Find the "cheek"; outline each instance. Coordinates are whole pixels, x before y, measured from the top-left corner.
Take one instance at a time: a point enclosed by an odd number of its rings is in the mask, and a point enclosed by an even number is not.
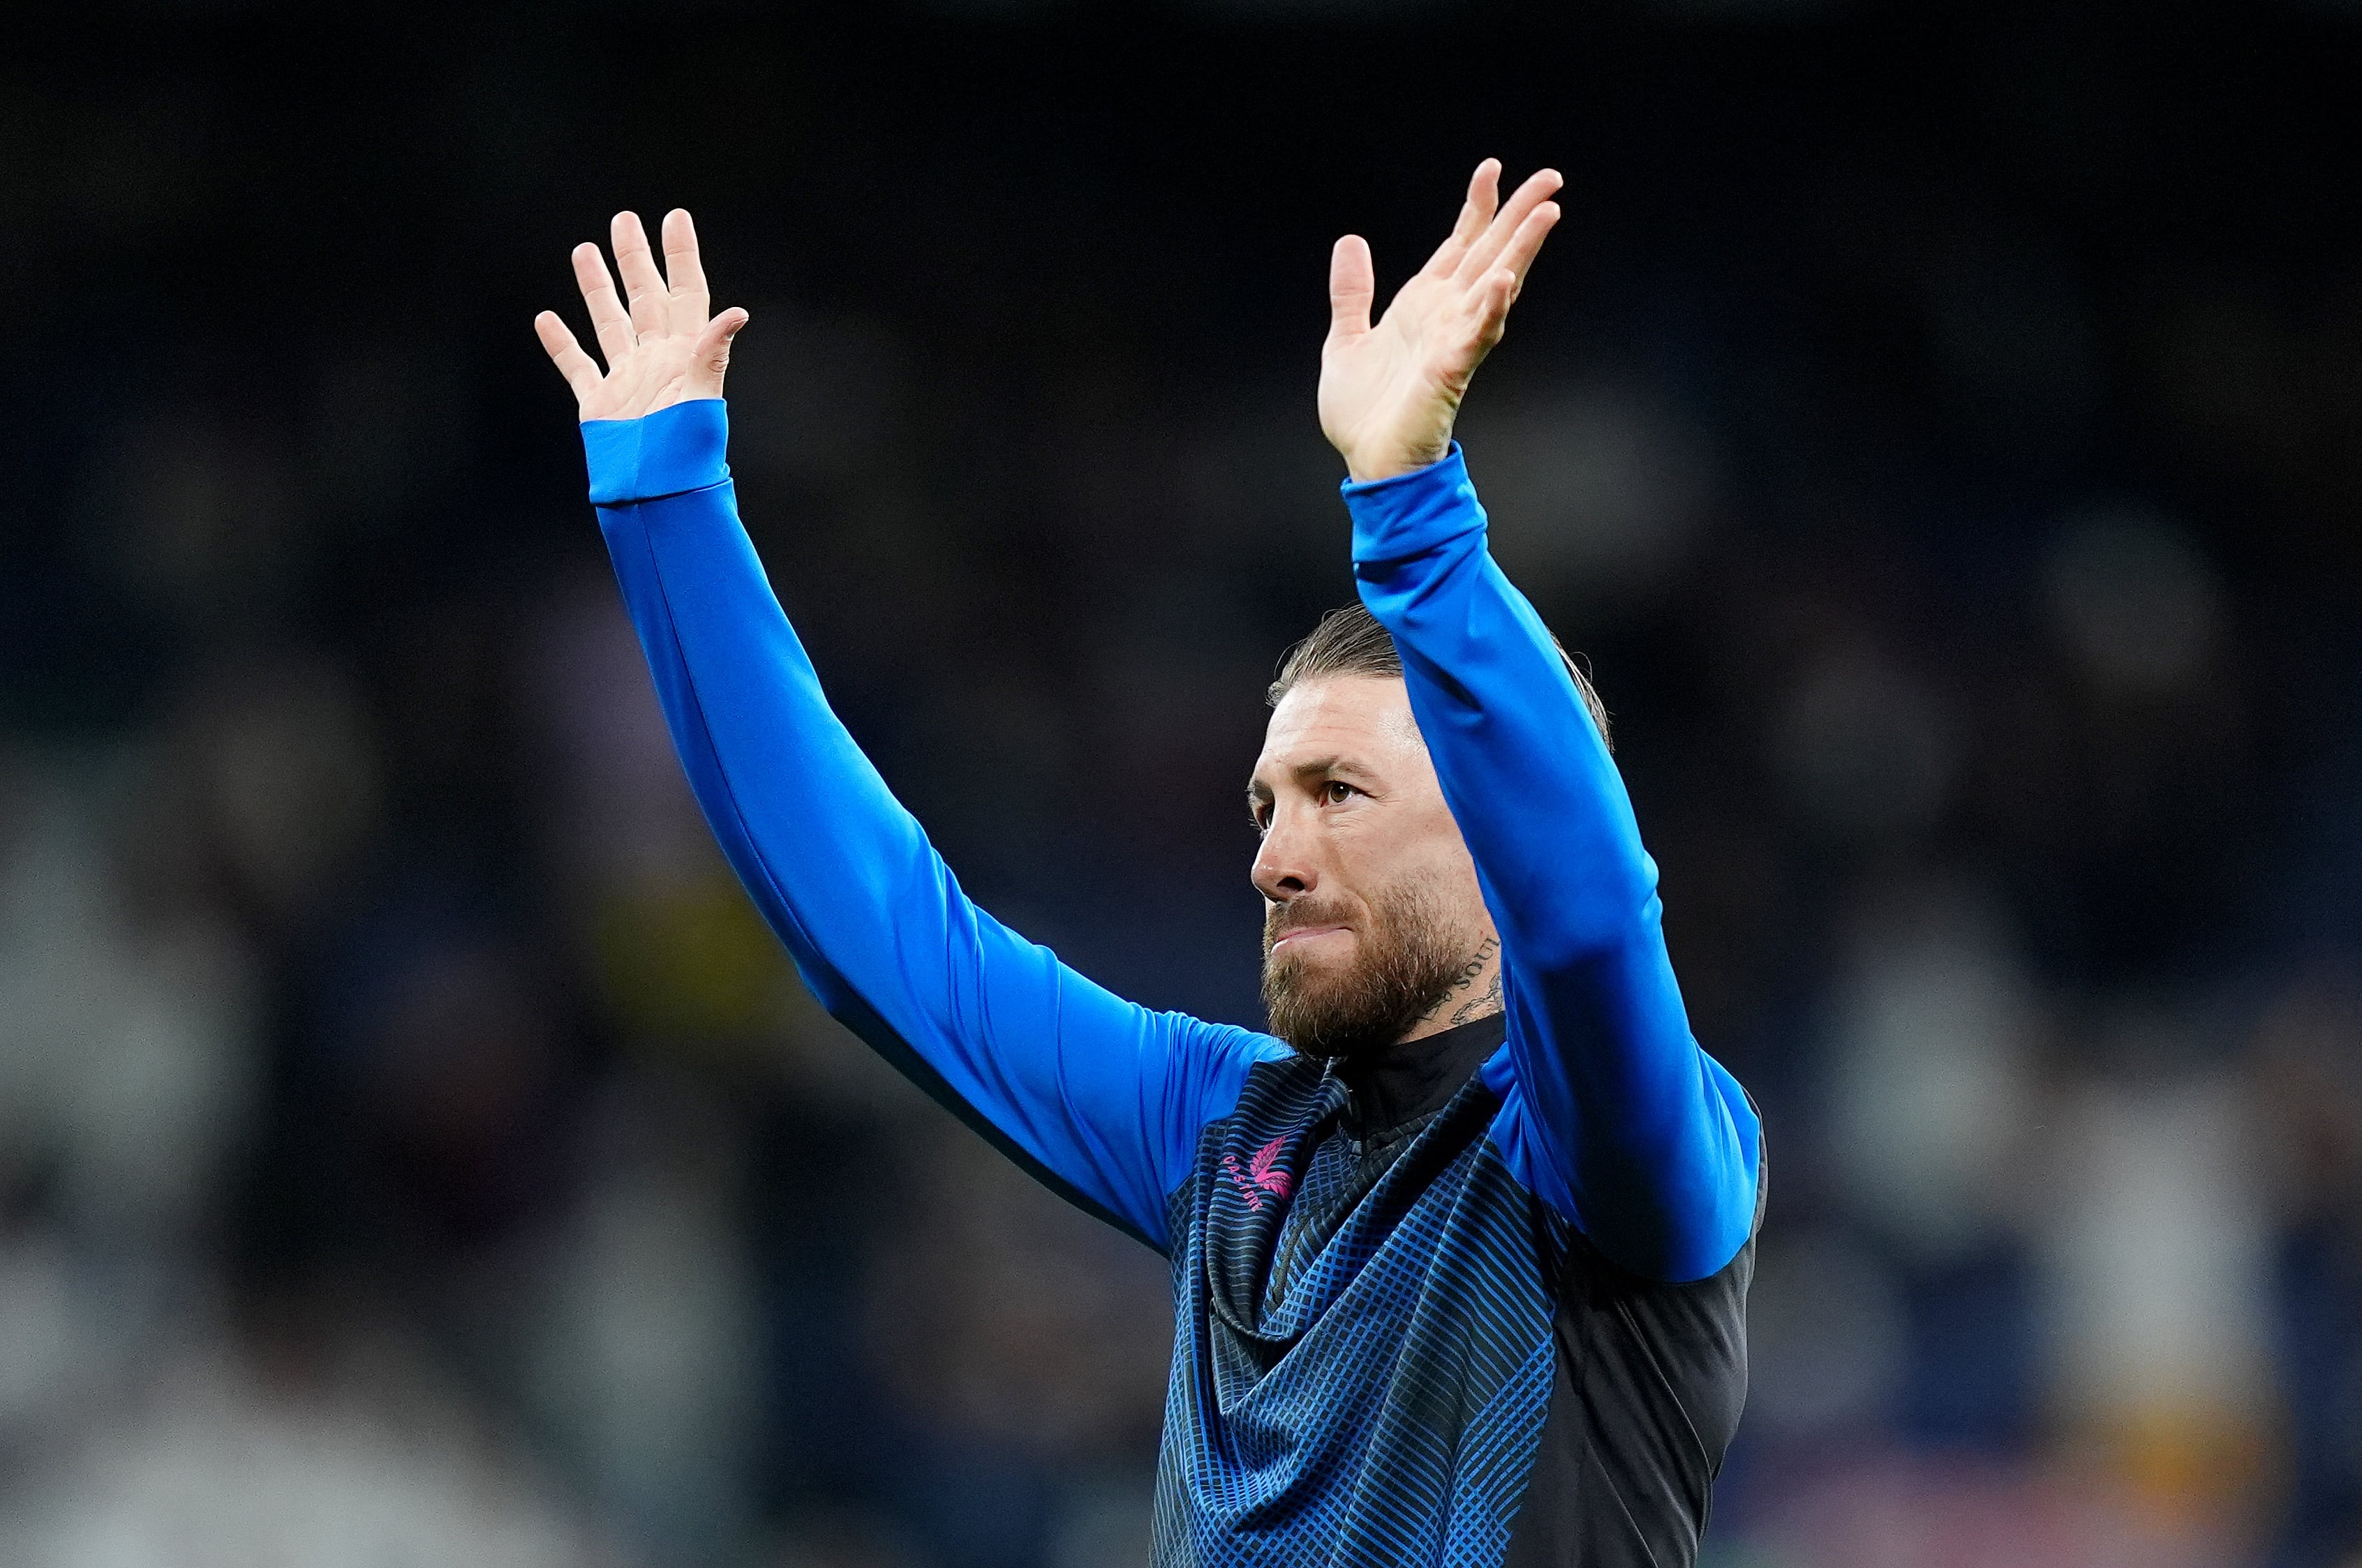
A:
[[[1450,886],[1463,890],[1468,899],[1482,902],[1474,864],[1463,843],[1454,831],[1437,859],[1439,873]]]
[[[1378,821],[1374,812],[1352,833],[1340,834],[1336,856],[1338,878],[1365,895],[1407,883],[1420,883],[1452,901],[1482,905],[1473,863],[1449,812],[1438,801],[1433,810],[1387,822]]]
[[[1472,860],[1455,845],[1454,852],[1437,856],[1427,871],[1428,885],[1440,906],[1440,912],[1453,929],[1470,937],[1489,927],[1490,922]]]

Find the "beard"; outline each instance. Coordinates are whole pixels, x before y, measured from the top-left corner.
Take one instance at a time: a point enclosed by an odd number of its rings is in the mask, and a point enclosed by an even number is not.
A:
[[[1390,889],[1371,902],[1371,921],[1357,927],[1353,959],[1342,968],[1315,965],[1290,954],[1273,955],[1273,944],[1291,930],[1343,922],[1348,908],[1343,902],[1305,898],[1269,910],[1264,929],[1262,992],[1272,1032],[1306,1056],[1345,1057],[1393,1044],[1440,1005],[1465,970],[1472,942],[1451,928],[1431,886],[1410,880]]]

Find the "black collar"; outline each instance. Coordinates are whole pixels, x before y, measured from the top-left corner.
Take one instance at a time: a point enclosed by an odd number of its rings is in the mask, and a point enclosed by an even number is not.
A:
[[[1441,1108],[1506,1039],[1506,1014],[1496,1012],[1422,1038],[1335,1061],[1331,1069],[1349,1089],[1350,1100],[1344,1120],[1346,1131],[1357,1139],[1387,1132]]]

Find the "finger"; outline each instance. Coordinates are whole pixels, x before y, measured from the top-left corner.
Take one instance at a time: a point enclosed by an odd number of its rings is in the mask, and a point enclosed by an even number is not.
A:
[[[1555,202],[1544,202],[1533,209],[1520,225],[1499,259],[1498,266],[1509,271],[1520,290],[1525,276],[1540,248],[1562,215],[1562,210]]]
[[[669,326],[668,292],[657,268],[644,227],[635,213],[619,212],[612,222],[612,246],[630,305],[630,319],[635,331],[643,337],[666,332]]]
[[[1480,162],[1473,176],[1453,229],[1422,270],[1427,275],[1450,277],[1467,248],[1483,231],[1493,215],[1497,201],[1497,185],[1501,166],[1497,159],[1488,158]]]
[[[1350,235],[1341,237],[1333,247],[1330,281],[1330,295],[1332,312],[1331,337],[1355,337],[1368,331],[1374,290],[1374,266],[1369,247],[1362,237]]]
[[[580,401],[586,401],[602,381],[599,367],[579,346],[573,334],[556,313],[544,311],[534,319],[536,335],[557,369]]]
[[[1529,177],[1493,216],[1485,232],[1470,244],[1454,274],[1464,284],[1473,285],[1492,270],[1529,215],[1562,184],[1562,178],[1556,170],[1544,169]]]
[[[687,210],[676,208],[666,215],[661,229],[667,282],[670,293],[672,323],[676,331],[698,331],[709,325],[710,295],[692,219]]]
[[[1465,285],[1473,285],[1491,271],[1528,215],[1563,184],[1562,177],[1553,169],[1542,169],[1525,181],[1494,217],[1484,233],[1467,249],[1453,275]]]
[[[603,257],[595,244],[586,242],[577,247],[570,257],[578,284],[589,311],[595,334],[611,369],[637,345],[630,317],[618,295]]]
[[[1504,267],[1487,275],[1477,284],[1477,304],[1473,336],[1480,355],[1498,343],[1505,330],[1506,317],[1520,286],[1516,275]]]
[[[698,396],[721,396],[723,381],[727,370],[732,340],[749,320],[749,313],[741,307],[730,307],[704,326],[692,350],[691,385]]]

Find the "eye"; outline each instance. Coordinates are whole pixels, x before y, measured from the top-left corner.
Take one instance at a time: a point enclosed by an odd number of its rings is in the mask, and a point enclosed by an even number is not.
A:
[[[1319,788],[1319,798],[1324,804],[1333,805],[1341,804],[1352,796],[1361,792],[1341,780],[1332,778],[1323,782]]]

